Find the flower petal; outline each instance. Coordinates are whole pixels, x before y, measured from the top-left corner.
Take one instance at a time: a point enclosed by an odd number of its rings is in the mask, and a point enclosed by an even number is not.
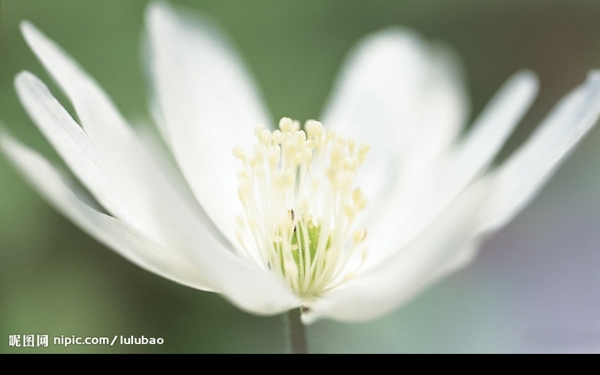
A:
[[[360,274],[353,280],[324,296],[313,305],[308,313],[303,315],[304,323],[310,323],[320,318],[329,318],[345,321],[362,321],[378,317],[396,308],[434,281],[433,276],[438,276],[447,264],[455,259],[457,249],[463,249],[471,240],[477,231],[484,201],[488,198],[491,188],[489,180],[480,180],[462,193],[435,221],[408,245],[383,262]]]
[[[534,75],[528,72],[520,72],[511,78],[500,90],[476,121],[472,129],[464,140],[432,169],[420,178],[397,188],[387,199],[385,209],[381,210],[367,229],[370,233],[370,245],[376,251],[371,261],[376,261],[392,253],[409,242],[434,220],[474,179],[488,168],[497,153],[531,103],[537,91],[537,81]]]
[[[450,172],[458,182],[457,184],[463,186],[489,166],[504,143],[513,131],[529,108],[535,98],[539,87],[537,77],[531,71],[521,71],[513,76],[507,81],[480,115],[464,140],[458,144],[451,163],[454,169]]]
[[[76,192],[77,188],[61,173],[45,159],[35,152],[4,134],[0,138],[0,147],[16,167],[24,176],[55,208],[96,239],[108,246],[132,262],[145,269],[173,281],[195,288],[210,291],[214,288],[210,281],[204,278],[184,259],[174,252],[168,252],[160,246],[138,233],[122,221],[100,213],[81,201]]]
[[[79,125],[72,118],[51,94],[47,88],[39,79],[29,72],[21,72],[15,79],[15,88],[22,104],[34,122],[81,181],[92,193],[95,197],[109,212],[134,226],[150,234],[160,235],[161,231],[160,226],[153,220],[156,216],[147,211],[148,204],[135,205],[139,202],[139,193],[128,194],[129,189],[114,189],[115,182],[103,165],[100,155],[95,144]]]
[[[132,130],[125,120],[118,111],[110,99],[93,79],[69,56],[53,41],[48,38],[31,23],[25,21],[21,23],[21,31],[32,50],[50,74],[72,102],[83,127],[86,132],[94,142],[107,141],[107,137],[114,141],[123,139],[122,143],[134,137]]]
[[[285,285],[274,278],[271,274],[250,266],[225,249],[212,237],[205,238],[202,242],[195,244],[196,258],[184,258],[171,247],[167,249],[156,244],[122,221],[100,213],[87,206],[76,196],[74,189],[56,169],[41,156],[6,135],[1,135],[0,146],[18,168],[44,197],[50,201],[58,210],[95,238],[115,250],[129,260],[145,269],[182,284],[202,290],[214,290],[224,294],[232,303],[245,310],[259,314],[276,314],[299,306],[299,301]],[[219,250],[213,252],[210,248]]]
[[[178,250],[183,230],[193,232],[197,226],[204,226],[223,242],[228,243],[199,206],[182,201],[169,182],[165,178],[135,134],[100,87],[57,45],[29,23],[22,22],[23,33],[33,50],[70,98],[82,122],[85,133],[79,127],[51,95],[43,84],[32,75],[26,73],[17,78],[17,88],[24,105],[38,126],[96,198],[112,213],[146,235],[162,244],[174,244]],[[71,152],[84,145],[90,149],[83,150],[76,155]]]
[[[28,22],[23,22],[21,26],[23,34],[34,52],[73,103],[84,130],[78,125],[52,96],[43,83],[30,73],[21,73],[15,80],[17,91],[24,106],[36,124],[75,173],[102,204],[113,214],[156,240],[164,241],[165,235],[156,205],[155,193],[156,185],[148,180],[158,178],[155,173],[146,171],[149,167],[134,133],[107,96],[94,81],[57,45]]]
[[[162,245],[174,244],[177,249],[181,249],[178,244],[181,240],[183,230],[198,231],[198,227],[210,227],[210,222],[193,215],[180,198],[168,185],[158,170],[147,160],[143,160],[141,153],[135,152],[134,147],[119,148],[119,143],[115,141],[115,152],[111,153],[106,148],[102,149],[79,126],[49,92],[46,86],[36,77],[30,73],[24,72],[18,75],[15,81],[17,92],[23,105],[33,120],[70,168],[104,208],[114,215]],[[131,145],[135,146],[136,139],[132,139]],[[219,233],[215,228],[212,233]]]
[[[482,231],[486,232],[498,229],[514,218],[535,196],[583,137],[595,124],[600,114],[600,71],[595,71],[590,73],[585,83],[570,93],[560,101],[525,144],[506,161],[494,174],[497,186],[488,205],[486,221],[482,227]]]
[[[416,34],[406,30],[391,28],[367,38],[357,46],[348,58],[338,80],[323,117],[323,123],[364,142],[368,142],[373,146],[357,178],[357,183],[372,201],[368,210],[373,212],[379,203],[385,205],[385,193],[412,180],[452,143],[466,119],[469,106],[459,61],[448,48],[423,42]]]
[[[180,14],[163,3],[152,3],[147,10],[148,37],[150,41],[151,71],[155,95],[165,127],[167,140],[184,175],[202,206],[224,235],[234,244],[233,229],[236,215],[242,212],[237,196],[238,183],[237,174],[239,166],[232,154],[232,147],[239,145],[249,150],[253,140],[253,129],[258,124],[270,125],[270,120],[260,101],[260,97],[238,57],[229,45],[207,21]]]

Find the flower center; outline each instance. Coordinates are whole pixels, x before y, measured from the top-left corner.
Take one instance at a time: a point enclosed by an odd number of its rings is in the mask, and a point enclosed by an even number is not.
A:
[[[233,148],[233,155],[243,163],[239,175],[238,195],[246,214],[238,218],[235,233],[237,239],[247,256],[259,264],[282,276],[297,294],[306,300],[311,300],[351,279],[358,268],[362,267],[368,251],[362,244],[366,236],[365,230],[355,230],[351,235],[352,225],[357,215],[366,205],[366,198],[360,189],[353,186],[355,177],[370,148],[368,144],[357,145],[355,140],[340,135],[333,130],[324,131],[322,124],[313,120],[306,121],[305,130],[300,130],[300,123],[287,118],[281,118],[278,130],[271,132],[261,125],[256,126],[254,133],[257,139],[252,153],[246,153],[240,146]],[[348,267],[355,254],[360,255],[355,267]],[[251,251],[248,243],[252,243],[257,251]]]

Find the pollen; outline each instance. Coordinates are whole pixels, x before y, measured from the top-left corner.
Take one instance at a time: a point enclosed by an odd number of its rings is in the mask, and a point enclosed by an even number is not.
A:
[[[367,234],[365,230],[354,228],[355,217],[366,207],[367,200],[360,188],[354,186],[355,176],[369,149],[369,144],[361,144],[332,130],[325,131],[321,123],[314,120],[307,121],[302,130],[300,123],[289,118],[281,118],[278,129],[272,132],[258,124],[254,130],[256,141],[251,153],[238,146],[233,149],[233,154],[240,162],[238,197],[244,209],[244,214],[236,219],[235,236],[246,256],[270,272],[276,272],[304,301],[309,301],[352,279],[365,260],[368,250],[363,244]]]

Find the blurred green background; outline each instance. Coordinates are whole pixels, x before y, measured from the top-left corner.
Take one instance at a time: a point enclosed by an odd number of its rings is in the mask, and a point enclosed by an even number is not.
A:
[[[539,98],[506,147],[503,156],[515,148],[528,135],[552,104],[584,79],[589,69],[600,69],[600,1],[423,0],[419,1],[349,0],[253,0],[206,1],[172,1],[213,17],[235,42],[262,89],[273,117],[318,118],[344,57],[354,43],[364,35],[390,25],[407,25],[429,38],[444,41],[459,51],[465,66],[475,115],[507,77],[521,68],[533,69],[542,80]],[[600,129],[594,129],[533,204],[510,225],[485,244],[473,265],[435,285],[403,308],[379,320],[359,325],[322,321],[308,328],[310,350],[316,352],[600,352]],[[4,158],[0,156],[0,353],[59,352],[152,352],[169,353],[286,352],[282,317],[257,317],[241,312],[218,295],[188,289],[142,270],[90,238],[57,213],[25,183]],[[147,119],[146,84],[141,65],[141,35],[145,0],[2,0],[0,4],[0,118],[17,138],[57,160],[57,156],[25,114],[14,93],[13,78],[20,70],[29,70],[51,83],[19,33],[18,22],[27,18],[64,47],[103,86],[128,118]],[[139,336],[164,338],[162,346],[50,346],[46,348],[17,348],[8,346],[9,334],[47,334],[51,336]],[[66,103],[54,88],[55,95]]]

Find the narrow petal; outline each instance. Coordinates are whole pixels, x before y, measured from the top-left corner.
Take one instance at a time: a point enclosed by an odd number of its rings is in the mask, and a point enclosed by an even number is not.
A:
[[[474,176],[480,173],[488,167],[529,108],[534,100],[539,88],[537,77],[531,71],[521,71],[507,81],[478,118],[467,136],[456,148],[452,163],[454,179],[460,181],[457,185],[464,185],[465,181],[471,181]]]
[[[156,206],[156,179],[161,178],[152,169],[132,130],[107,96],[91,77],[86,73],[56,44],[28,22],[22,22],[21,28],[26,40],[34,52],[72,102],[83,127],[83,132],[79,126],[52,96],[43,83],[30,73],[21,73],[15,80],[16,88],[22,103],[36,124],[79,178],[101,203],[113,214],[156,240],[164,242],[166,235],[159,216],[161,212]]]
[[[253,139],[253,129],[258,124],[270,125],[269,118],[261,103],[258,93],[238,57],[230,46],[206,20],[180,14],[164,3],[152,3],[147,10],[148,38],[150,42],[150,67],[155,95],[166,132],[167,140],[183,173],[197,198],[208,214],[225,235],[234,243],[233,230],[236,215],[242,211],[237,198],[238,179],[236,174],[239,166],[232,155],[233,146],[239,145],[249,150]]]
[[[31,74],[23,73],[16,80],[17,89],[25,107],[38,126],[81,180],[102,204],[114,215],[163,244],[179,242],[183,225],[203,225],[210,229],[214,235],[227,242],[199,206],[184,204],[173,190],[131,128],[108,97],[89,75],[58,46],[28,22],[22,22],[23,34],[33,50],[73,103],[85,132],[81,131],[69,115],[51,95],[45,86]],[[78,143],[86,145],[87,150],[77,155],[71,153]],[[96,166],[92,172],[85,163]],[[87,160],[77,160],[82,156]],[[104,174],[97,175],[101,169]]]
[[[371,199],[369,210],[373,213],[379,202],[385,204],[386,192],[394,190],[417,175],[451,144],[460,130],[468,113],[468,102],[460,64],[454,54],[446,47],[426,43],[415,34],[403,29],[391,28],[367,38],[356,47],[349,56],[338,79],[322,119],[325,126],[337,129],[346,134],[372,145],[369,155],[356,181]]]
[[[441,271],[451,262],[456,260],[457,250],[462,249],[469,243],[477,231],[484,201],[489,197],[491,186],[488,180],[481,180],[467,189],[425,230],[409,244],[383,262],[360,274],[353,280],[319,299],[302,318],[308,324],[320,318],[329,318],[345,321],[361,321],[376,318],[396,308],[434,281],[434,276],[442,275]]]
[[[496,187],[493,195],[488,205],[486,220],[482,228],[484,232],[496,230],[512,220],[535,196],[579,142],[597,121],[600,111],[600,71],[594,71],[589,74],[587,81],[560,101],[526,143],[505,162],[495,173]]]
[[[129,126],[120,114],[112,102],[95,81],[69,56],[53,41],[48,38],[31,23],[24,20],[21,24],[21,29],[26,41],[44,66],[72,102],[83,127],[93,140],[109,137],[116,139],[122,138],[128,141],[132,136],[132,132]]]
[[[15,79],[15,88],[22,104],[32,119],[74,173],[104,207],[115,216],[148,233],[159,234],[160,228],[147,208],[147,203],[136,207],[135,203],[139,201],[139,193],[126,194],[131,190],[112,188],[117,184],[105,169],[95,143],[89,137],[52,95],[47,88],[39,79],[29,72],[21,72]]]
[[[122,221],[100,213],[92,209],[77,198],[73,187],[54,167],[38,154],[3,134],[0,138],[0,145],[3,151],[39,192],[67,217],[98,240],[141,267],[176,282],[202,290],[214,290],[224,294],[232,303],[245,310],[259,314],[276,314],[298,306],[299,302],[289,289],[270,274],[249,266],[224,248],[210,236],[196,245],[196,258],[184,258],[171,248],[167,249],[158,245],[141,234]],[[218,250],[214,252],[208,251],[212,247]]]
[[[104,208],[114,215],[162,245],[174,244],[178,250],[183,231],[198,231],[197,227],[211,228],[210,221],[195,217],[178,195],[169,186],[158,169],[153,167],[150,160],[144,160],[143,155],[132,147],[124,148],[115,145],[116,154],[100,150],[98,146],[70,116],[51,94],[43,83],[29,72],[23,72],[18,75],[15,82],[17,92],[23,105],[33,120],[75,174]],[[218,230],[214,229],[210,233],[218,234]]]
[[[530,105],[537,91],[537,81],[534,75],[528,72],[521,72],[512,77],[500,90],[476,121],[466,138],[433,169],[419,179],[407,183],[389,196],[385,208],[381,210],[368,229],[372,240],[371,245],[383,258],[409,242],[434,220],[473,180],[487,169],[502,146]],[[379,260],[376,256],[372,260]]]
[[[468,119],[470,103],[461,63],[453,50],[444,45],[432,44],[428,57],[429,69],[425,75],[421,90],[417,94],[419,102],[413,110],[417,113],[418,119],[412,140],[406,144],[407,150],[407,160],[403,163],[406,170],[404,174],[404,182],[412,181],[426,171],[437,158],[445,154],[454,143],[461,129]]]
[[[1,149],[24,176],[55,208],[96,239],[140,267],[173,281],[195,288],[205,290],[213,290],[214,286],[192,267],[189,263],[173,252],[168,252],[152,241],[141,235],[121,221],[96,211],[81,201],[76,194],[76,188],[72,183],[44,158],[6,135],[0,138]]]
[[[139,140],[105,93],[62,49],[28,22],[22,22],[23,34],[35,53],[72,101],[85,131],[81,131],[65,110],[61,108],[42,83],[30,74],[22,74],[17,79],[17,88],[25,106],[36,123],[82,181],[101,203],[114,215],[163,244],[179,244],[184,229],[193,233],[195,226],[204,226],[223,242],[231,246],[198,205],[188,204],[180,199]],[[95,149],[74,155],[68,150],[73,150],[78,142]],[[94,174],[102,168],[107,176],[100,174],[98,179]],[[86,164],[98,166],[93,172],[87,169]],[[79,155],[93,160],[78,160]]]

